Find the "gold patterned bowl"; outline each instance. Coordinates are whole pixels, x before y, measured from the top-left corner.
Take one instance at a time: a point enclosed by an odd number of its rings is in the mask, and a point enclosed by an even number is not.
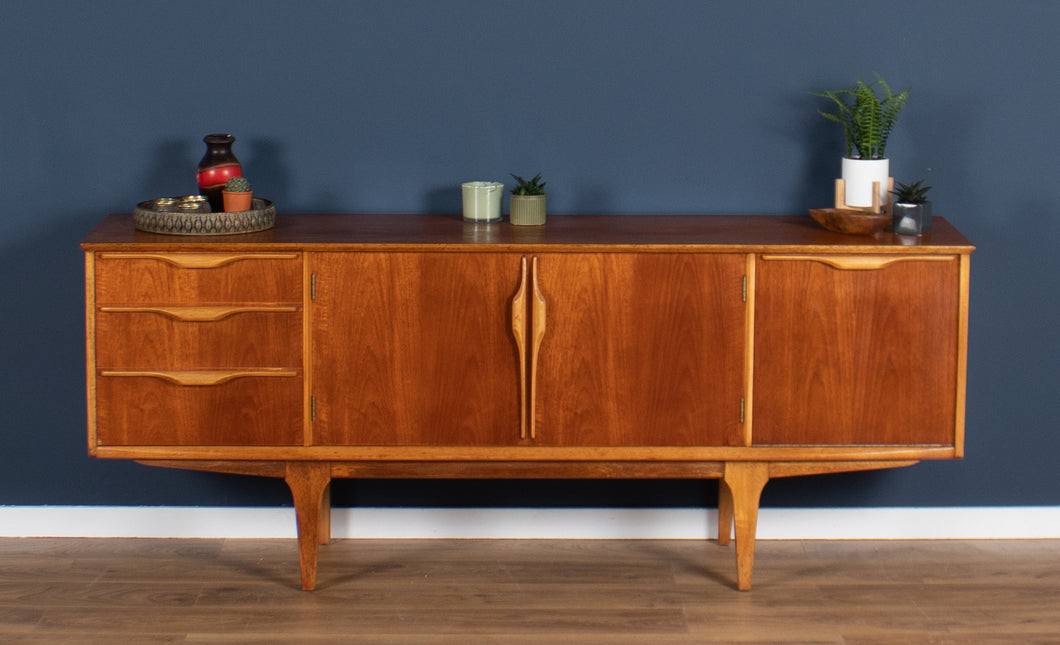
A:
[[[190,206],[192,202],[189,198],[164,198],[142,202],[134,209],[133,218],[135,227],[139,230],[155,233],[177,235],[229,235],[255,232],[269,229],[275,225],[276,211],[272,201],[258,198],[252,199],[252,210],[237,212],[203,212]],[[186,199],[189,205],[186,209],[173,209],[170,203],[175,199]]]
[[[823,209],[809,209],[810,216],[826,229],[837,233],[871,235],[884,230],[891,223],[891,216],[885,212],[877,213],[856,209],[827,208]]]

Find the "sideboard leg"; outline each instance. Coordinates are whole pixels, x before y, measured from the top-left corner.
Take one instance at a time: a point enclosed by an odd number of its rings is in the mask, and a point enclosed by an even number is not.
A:
[[[742,591],[750,590],[752,578],[758,512],[761,493],[769,478],[769,464],[758,462],[726,462],[722,485],[728,490],[732,500],[735,528],[738,589]]]
[[[319,520],[319,544],[323,545],[327,545],[331,543],[332,536],[331,517],[331,483],[330,478],[322,493],[320,517]]]
[[[718,535],[717,540],[718,544],[724,546],[730,543],[734,515],[733,498],[732,492],[726,483],[724,479],[720,479],[718,487]]]
[[[323,536],[324,526],[330,525],[330,519],[321,521],[325,506],[330,507],[330,502],[325,503],[325,494],[329,489],[331,478],[330,464],[326,462],[287,462],[285,480],[292,493],[296,514],[302,589],[312,591],[315,587],[318,549]]]

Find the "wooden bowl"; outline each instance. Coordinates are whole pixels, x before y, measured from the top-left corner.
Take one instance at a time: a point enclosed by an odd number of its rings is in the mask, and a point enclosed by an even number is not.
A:
[[[810,216],[828,231],[846,234],[871,235],[884,230],[891,223],[891,216],[885,212],[877,213],[856,209],[827,208],[823,209],[809,209]]]

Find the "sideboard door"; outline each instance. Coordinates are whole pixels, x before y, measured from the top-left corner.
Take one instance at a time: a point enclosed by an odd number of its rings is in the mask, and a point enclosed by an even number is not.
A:
[[[315,411],[311,437],[315,445],[490,446],[518,444],[520,436],[520,357],[511,329],[511,300],[520,288],[520,255],[489,253],[324,252],[311,254],[311,269],[315,286],[311,309],[312,380],[311,389]]]
[[[954,445],[960,435],[957,427],[961,314],[960,258],[953,256],[765,256],[757,258],[755,297],[753,442],[757,445]]]
[[[546,311],[535,378],[533,440],[539,446],[743,446],[741,415],[745,333],[745,306],[741,292],[747,257],[743,254],[669,253],[556,253],[538,255],[534,278]]]

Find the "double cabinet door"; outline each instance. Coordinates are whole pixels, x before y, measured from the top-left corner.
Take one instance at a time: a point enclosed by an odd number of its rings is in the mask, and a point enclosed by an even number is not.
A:
[[[741,407],[746,316],[742,290],[745,254],[579,252],[561,253],[416,252],[400,253],[311,253],[309,260],[315,286],[310,312],[314,445],[471,446],[717,446],[742,445]]]

